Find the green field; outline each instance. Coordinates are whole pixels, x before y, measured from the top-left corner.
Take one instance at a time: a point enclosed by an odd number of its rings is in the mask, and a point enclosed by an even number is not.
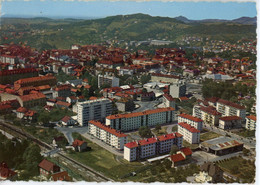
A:
[[[92,168],[97,171],[98,171],[111,178],[120,181],[120,178],[125,175],[129,173],[137,170],[143,167],[144,165],[138,162],[131,162],[131,163],[125,160],[121,157],[117,157],[111,153],[94,143],[86,139],[83,139],[87,141],[89,148],[90,146],[92,150],[80,153],[76,152],[72,152],[68,155],[78,161]]]
[[[216,138],[221,136],[223,136],[219,134],[211,131],[212,132],[207,132],[200,135],[200,138],[201,142],[205,142],[204,141]]]

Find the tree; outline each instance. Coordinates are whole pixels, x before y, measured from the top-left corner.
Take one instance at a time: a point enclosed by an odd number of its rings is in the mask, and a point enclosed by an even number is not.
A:
[[[170,155],[176,154],[177,151],[179,151],[179,149],[177,145],[173,144],[171,147]]]
[[[148,83],[151,79],[151,78],[150,74],[146,75],[142,75],[140,81],[142,84],[142,85]]]
[[[141,126],[143,127],[140,127],[138,131],[140,136],[143,138],[148,138],[153,136],[153,135],[149,127],[145,126]]]
[[[161,131],[161,125],[159,124],[157,124],[155,128],[155,129],[158,133],[160,129]]]

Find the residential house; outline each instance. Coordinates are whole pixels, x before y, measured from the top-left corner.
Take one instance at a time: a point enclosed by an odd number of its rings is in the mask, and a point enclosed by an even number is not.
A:
[[[39,163],[38,168],[39,166],[40,175],[47,177],[50,175],[54,174],[55,173],[60,172],[60,167],[53,163],[45,159],[44,159]]]
[[[76,141],[75,139],[72,145],[73,146],[75,151],[80,152],[82,152],[86,150],[87,148],[87,142],[76,139]]]

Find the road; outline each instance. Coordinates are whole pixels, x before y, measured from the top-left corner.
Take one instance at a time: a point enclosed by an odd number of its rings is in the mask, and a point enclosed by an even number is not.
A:
[[[251,148],[255,148],[256,146],[256,145],[255,141],[251,140],[248,139],[235,134],[228,131],[225,131],[221,129],[215,127],[204,123],[203,125],[204,127],[205,128],[209,130],[225,136],[227,134],[231,136],[231,138],[240,142],[244,143],[244,146],[249,149]]]
[[[157,108],[157,106],[162,100],[159,99],[157,100],[145,102],[139,101],[135,101],[134,103],[139,105],[141,106],[132,112],[142,112],[146,110],[149,110]]]
[[[169,134],[172,133],[172,128],[175,126],[177,126],[177,120],[176,122],[172,124],[167,126],[166,132]]]

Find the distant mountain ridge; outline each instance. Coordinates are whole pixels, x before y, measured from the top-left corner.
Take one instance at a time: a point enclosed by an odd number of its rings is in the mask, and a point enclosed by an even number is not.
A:
[[[235,19],[231,20],[219,19],[211,19],[195,20],[191,20],[183,16],[177,16],[179,17],[174,17],[174,19],[181,21],[188,24],[191,23],[209,23],[214,22],[212,23],[220,22],[224,22],[228,23],[229,22],[234,23],[241,24],[256,25],[257,23],[257,19],[256,15],[255,17],[242,17]]]

